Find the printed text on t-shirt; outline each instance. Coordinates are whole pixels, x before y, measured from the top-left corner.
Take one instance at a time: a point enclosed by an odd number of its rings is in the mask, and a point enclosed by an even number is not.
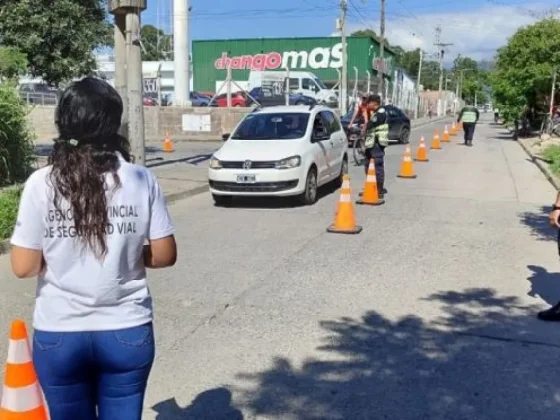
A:
[[[107,210],[109,218],[109,222],[106,228],[107,235],[120,234],[118,235],[134,234],[138,233],[135,219],[139,217],[137,206],[131,205],[116,205],[114,206],[109,206]],[[74,225],[72,212],[70,209],[62,210],[50,209],[45,218],[46,226],[44,238],[72,238],[79,235]]]

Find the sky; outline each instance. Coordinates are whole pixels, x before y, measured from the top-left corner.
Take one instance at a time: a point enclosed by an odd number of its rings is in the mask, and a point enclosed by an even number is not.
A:
[[[435,28],[441,26],[441,42],[454,44],[448,47],[447,56],[450,61],[459,54],[479,60],[491,60],[497,48],[505,44],[518,28],[530,24],[547,12],[555,11],[560,19],[560,0],[387,0],[386,33],[390,43],[399,45],[406,49],[422,48],[429,53],[435,52]],[[339,0],[190,0],[192,9],[190,24],[190,35],[193,40],[206,39],[219,39],[316,36],[329,36],[335,32],[336,19],[340,16]],[[372,29],[379,33],[380,0],[348,0],[348,30]],[[172,0],[148,0],[148,8],[143,15],[143,22],[155,25],[170,33],[172,32]]]

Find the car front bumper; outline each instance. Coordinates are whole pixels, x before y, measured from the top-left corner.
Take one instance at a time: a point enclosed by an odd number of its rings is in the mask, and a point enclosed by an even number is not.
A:
[[[210,192],[216,195],[239,196],[291,196],[298,195],[304,192],[305,188],[305,174],[301,167],[283,170],[269,169],[264,170],[222,169],[209,169],[208,175]],[[238,176],[249,176],[254,174],[255,178],[254,182],[238,182]]]

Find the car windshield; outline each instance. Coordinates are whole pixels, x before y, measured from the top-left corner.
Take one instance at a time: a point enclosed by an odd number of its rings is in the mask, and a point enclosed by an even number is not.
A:
[[[328,89],[320,79],[316,78],[314,79],[317,85],[322,89]]]
[[[282,140],[297,139],[303,137],[307,129],[309,118],[309,114],[305,113],[261,113],[259,114],[249,114],[242,122],[232,136],[231,139],[242,140]]]

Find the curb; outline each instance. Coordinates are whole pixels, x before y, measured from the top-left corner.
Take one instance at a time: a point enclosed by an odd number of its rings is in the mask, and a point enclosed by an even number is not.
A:
[[[202,185],[193,189],[167,194],[165,195],[168,205],[172,205],[178,201],[198,195],[206,192],[210,189],[208,185]],[[10,241],[11,240],[7,239],[0,242],[0,255],[6,254],[10,252],[11,246]],[[414,125],[411,124],[413,129],[418,128],[431,123],[435,123],[443,120],[448,117],[437,117],[433,119]],[[552,180],[550,181],[556,186]],[[560,190],[560,186],[556,188]],[[537,165],[540,164],[536,161]]]
[[[521,140],[516,141],[520,144],[523,149],[531,159],[531,160],[541,171],[550,183],[560,192],[560,181],[556,179],[555,175],[552,172],[548,167],[548,165],[532,153],[530,150]]]

